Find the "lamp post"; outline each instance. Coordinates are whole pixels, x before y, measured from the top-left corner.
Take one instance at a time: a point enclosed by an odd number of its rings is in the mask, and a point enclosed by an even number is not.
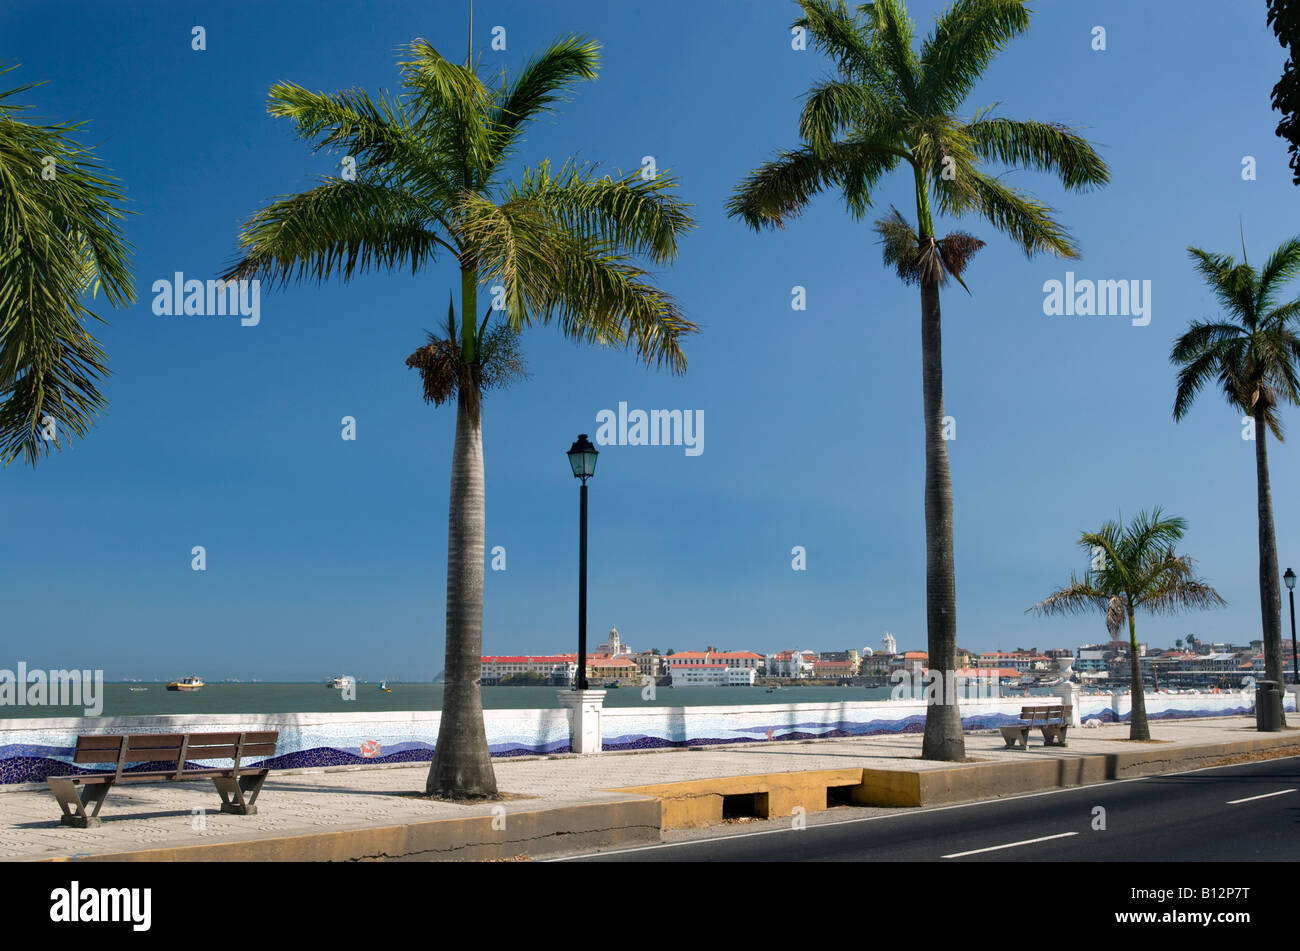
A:
[[[1297,660],[1296,631],[1294,601],[1294,590],[1296,582],[1296,575],[1289,567],[1284,575],[1284,580],[1289,593],[1290,611],[1293,647],[1293,683],[1300,686],[1300,660]]]
[[[576,689],[583,692],[588,689],[586,674],[587,543],[587,480],[594,476],[598,452],[588,439],[587,434],[580,434],[567,453],[574,477],[581,479],[580,498],[579,606],[579,641]]]

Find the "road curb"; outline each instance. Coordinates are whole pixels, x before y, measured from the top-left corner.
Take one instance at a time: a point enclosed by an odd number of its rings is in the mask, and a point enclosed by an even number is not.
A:
[[[1289,731],[1252,738],[1191,746],[1171,747],[1158,743],[1137,743],[1113,753],[1062,755],[1055,747],[1045,756],[1034,746],[1023,753],[1024,760],[966,763],[921,770],[861,768],[747,775],[622,788],[610,791],[652,796],[663,805],[663,829],[699,828],[723,822],[725,814],[753,816],[762,819],[795,815],[798,807],[808,814],[843,804],[894,807],[923,807],[989,799],[1206,767],[1234,757],[1280,749],[1291,749],[1300,756],[1300,733]]]
[[[142,862],[243,861],[485,861],[538,857],[563,852],[657,844],[661,841],[660,803],[646,796],[620,800],[462,818],[454,818],[363,828],[78,856],[77,861]],[[37,861],[75,861],[66,856]]]

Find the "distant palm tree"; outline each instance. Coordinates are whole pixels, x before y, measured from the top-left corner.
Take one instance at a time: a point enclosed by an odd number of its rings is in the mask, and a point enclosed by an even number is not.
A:
[[[1187,524],[1183,518],[1164,516],[1159,506],[1149,515],[1143,511],[1126,526],[1108,520],[1097,532],[1085,532],[1078,541],[1093,561],[1081,580],[1072,575],[1070,583],[1026,611],[1041,615],[1082,614],[1097,610],[1104,614],[1113,640],[1126,616],[1130,634],[1131,696],[1130,740],[1151,739],[1146,714],[1135,619],[1138,609],[1151,614],[1171,614],[1183,609],[1218,607],[1226,603],[1204,580],[1195,576],[1192,558],[1175,554],[1174,545],[1183,538]]]
[[[804,15],[795,22],[834,63],[837,73],[812,87],[800,119],[801,147],[782,152],[746,177],[729,203],[729,213],[755,229],[786,226],[824,189],[841,190],[851,215],[860,221],[868,212],[876,184],[904,163],[915,184],[916,228],[896,210],[876,226],[884,245],[884,259],[907,284],[920,284],[923,401],[926,451],[925,499],[928,651],[931,667],[941,676],[956,668],[956,620],[952,490],[945,439],[939,289],[950,275],[960,283],[966,262],[984,243],[962,232],[936,238],[931,200],[944,215],[976,214],[1010,237],[1029,257],[1040,251],[1075,258],[1079,252],[1048,207],[984,169],[985,161],[1056,173],[1067,189],[1082,189],[1109,181],[1106,167],[1087,140],[1060,124],[992,117],[987,106],[968,118],[957,114],[983,72],[1005,43],[1028,29],[1029,12],[1022,0],[954,0],[917,53],[913,48],[913,25],[901,0],[880,0],[858,6],[856,15],[840,0],[799,0]],[[959,761],[965,756],[959,709],[946,692],[942,702],[928,706],[922,754],[924,758]]]
[[[1219,321],[1193,321],[1171,350],[1171,362],[1181,366],[1173,412],[1176,421],[1186,417],[1200,390],[1213,379],[1231,407],[1253,419],[1257,483],[1257,514],[1260,604],[1267,679],[1283,683],[1281,599],[1266,438],[1270,430],[1280,443],[1284,439],[1279,410],[1280,402],[1300,403],[1300,377],[1296,374],[1300,356],[1300,336],[1296,335],[1300,298],[1283,303],[1278,299],[1283,286],[1300,273],[1300,238],[1293,238],[1275,250],[1260,273],[1248,265],[1243,244],[1243,261],[1238,265],[1232,257],[1189,247],[1196,267],[1227,316]]]
[[[0,461],[6,466],[20,455],[33,467],[59,443],[63,432],[83,438],[106,402],[97,385],[108,375],[107,358],[86,326],[87,319],[103,320],[87,306],[101,288],[111,306],[127,306],[135,300],[127,244],[121,232],[123,191],[72,134],[82,123],[39,125],[21,121],[17,116],[28,108],[11,100],[36,84],[0,92]]]
[[[482,638],[485,507],[480,398],[484,388],[517,378],[520,370],[513,334],[530,325],[555,322],[566,336],[583,342],[632,348],[648,363],[685,371],[681,338],[697,329],[633,261],[640,256],[662,266],[676,258],[678,237],[693,224],[669,177],[601,176],[592,167],[544,162],[504,178],[527,123],[550,112],[569,87],[598,73],[598,44],[579,36],[554,43],[512,78],[492,70],[493,85],[486,85],[472,65],[451,64],[424,40],[415,40],[401,65],[403,96],[373,99],[360,89],[324,95],[284,82],[271,87],[268,111],[293,121],[301,138],[343,153],[355,162],[355,178],[329,177],[310,191],[280,199],[253,216],[239,236],[245,255],[223,275],[228,279],[255,278],[322,282],[372,269],[422,271],[443,252],[456,259],[460,269],[461,312],[406,361],[421,372],[425,398],[437,404],[456,396],[457,412],[449,507],[445,687],[440,729],[425,791],[431,795],[456,798],[495,796],[496,785],[485,734],[480,689]],[[504,288],[504,309],[496,326],[490,305],[479,318],[478,288],[494,282]]]

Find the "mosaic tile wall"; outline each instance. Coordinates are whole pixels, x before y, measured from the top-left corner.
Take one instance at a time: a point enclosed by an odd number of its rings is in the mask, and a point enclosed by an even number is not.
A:
[[[280,731],[278,754],[263,761],[275,769],[430,761],[438,730],[439,713],[404,713],[236,715],[0,720],[0,784],[42,782],[48,776],[92,771],[70,763],[78,733],[136,733]],[[926,707],[923,701],[838,702],[699,707],[651,706],[602,710],[603,748],[618,750],[922,732]],[[493,757],[570,752],[568,710],[485,710],[486,733]],[[1152,720],[1253,714],[1253,693],[1146,695],[1147,714]],[[988,729],[1016,722],[1024,702],[1051,702],[1052,698],[1013,698],[962,701],[963,725],[968,729]],[[1079,701],[1081,719],[1120,722],[1129,718],[1128,696],[1083,696]],[[1286,710],[1295,711],[1295,695],[1286,695]]]

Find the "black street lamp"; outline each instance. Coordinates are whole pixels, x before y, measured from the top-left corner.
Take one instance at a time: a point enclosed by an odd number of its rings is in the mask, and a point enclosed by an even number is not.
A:
[[[1293,647],[1293,683],[1300,685],[1300,660],[1297,660],[1296,633],[1294,599],[1294,590],[1296,582],[1296,575],[1289,567],[1284,575],[1284,581],[1289,592],[1290,610]]]
[[[579,644],[576,689],[582,691],[588,689],[586,674],[587,555],[587,480],[594,476],[598,452],[588,439],[587,434],[580,434],[567,453],[574,477],[581,479],[580,500],[579,608]]]

